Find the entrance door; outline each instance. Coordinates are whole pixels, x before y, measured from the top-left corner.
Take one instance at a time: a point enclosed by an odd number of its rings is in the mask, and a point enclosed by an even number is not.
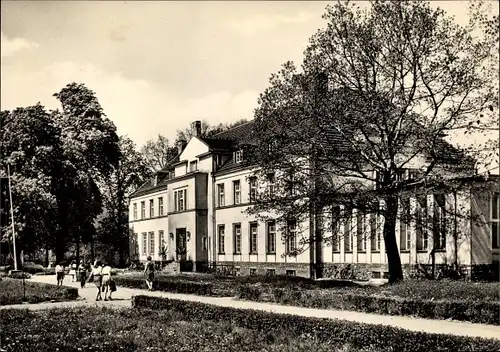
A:
[[[176,253],[177,261],[184,260],[186,259],[187,248],[186,247],[186,228],[177,228],[176,231]]]

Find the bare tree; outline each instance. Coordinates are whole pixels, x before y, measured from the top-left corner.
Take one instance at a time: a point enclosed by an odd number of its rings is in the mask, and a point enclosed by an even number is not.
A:
[[[446,134],[460,132],[475,133],[498,129],[498,37],[498,16],[490,19],[483,3],[471,4],[469,26],[460,26],[442,10],[431,8],[427,1],[372,1],[370,9],[362,10],[347,2],[339,2],[333,6],[328,6],[324,15],[327,25],[311,37],[300,73],[291,61],[286,63],[280,72],[271,76],[270,85],[261,96],[255,114],[257,143],[252,155],[259,168],[255,175],[272,187],[261,193],[255,206],[247,211],[254,214],[273,209],[278,213],[282,224],[309,219],[310,236],[302,243],[317,246],[316,256],[320,256],[323,238],[322,229],[327,227],[325,214],[341,206],[342,210],[338,215],[329,217],[333,223],[350,217],[354,208],[358,214],[377,214],[383,218],[383,238],[387,252],[390,282],[402,280],[403,276],[396,236],[396,225],[403,199],[409,195],[432,193],[433,185],[445,184],[449,175],[468,177],[475,173],[476,161],[488,148],[488,144],[469,146],[453,146],[445,140]]]

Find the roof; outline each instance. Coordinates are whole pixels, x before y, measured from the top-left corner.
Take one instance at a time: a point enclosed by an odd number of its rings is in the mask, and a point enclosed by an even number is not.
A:
[[[247,122],[217,134],[212,137],[212,140],[221,140],[232,141],[235,145],[248,144],[256,144],[255,133],[255,123],[252,119],[252,121]]]
[[[146,194],[164,189],[167,187],[167,182],[170,178],[169,172],[175,164],[179,162],[180,156],[176,155],[167,162],[165,167],[158,171],[155,176],[157,181],[156,186],[154,183],[155,178],[152,178],[143,183],[138,189],[129,195],[129,198],[133,197],[137,197]]]

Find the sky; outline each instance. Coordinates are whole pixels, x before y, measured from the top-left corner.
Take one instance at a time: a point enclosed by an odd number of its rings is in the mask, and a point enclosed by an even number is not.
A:
[[[242,118],[252,119],[258,96],[267,87],[270,74],[278,71],[283,63],[290,60],[300,64],[303,52],[311,35],[326,24],[321,16],[328,2],[312,1],[220,1],[151,1],[60,1],[2,1],[1,19],[1,110],[40,103],[50,109],[59,108],[58,103],[52,95],[71,82],[83,83],[95,92],[106,114],[116,124],[119,134],[127,135],[140,146],[160,133],[174,141],[177,129],[188,127],[192,121],[204,119],[212,124],[235,121]],[[455,17],[458,23],[467,24],[467,1],[434,1],[431,6],[439,6]]]

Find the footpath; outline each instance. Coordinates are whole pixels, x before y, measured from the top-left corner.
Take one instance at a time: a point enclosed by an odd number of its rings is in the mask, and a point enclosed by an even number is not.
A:
[[[336,319],[370,324],[391,326],[418,332],[445,334],[464,336],[488,338],[500,340],[500,326],[443,320],[436,320],[399,316],[389,316],[358,312],[323,309],[315,309],[239,300],[229,297],[213,297],[171,293],[157,291],[149,292],[145,290],[118,287],[117,291],[113,293],[113,301],[95,301],[96,290],[92,282],[81,290],[79,282],[72,282],[68,278],[63,284],[67,286],[78,287],[80,297],[78,301],[1,306],[0,309],[31,309],[35,310],[55,308],[86,306],[103,306],[121,308],[131,307],[132,297],[136,295],[144,295],[204,303],[213,305],[243,309],[251,309],[277,313],[319,318]],[[56,280],[55,276],[33,276],[31,281],[55,284]]]

